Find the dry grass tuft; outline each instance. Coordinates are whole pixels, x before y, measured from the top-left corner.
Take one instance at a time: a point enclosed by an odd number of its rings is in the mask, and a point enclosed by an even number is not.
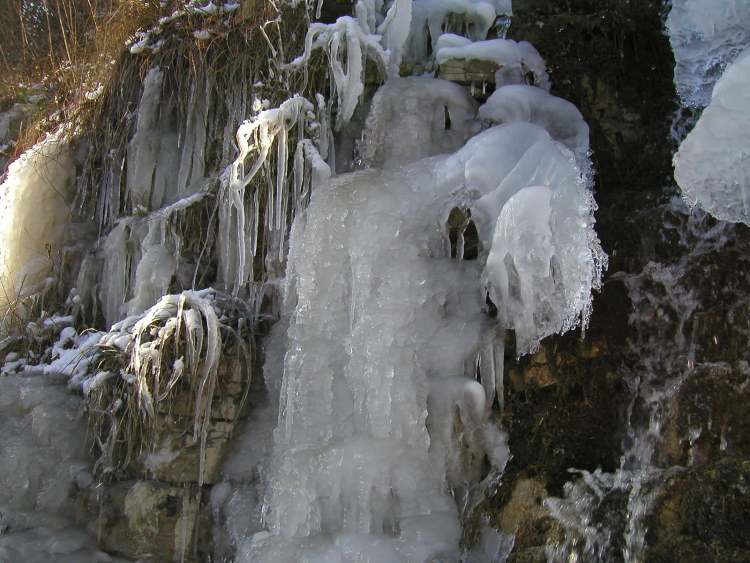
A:
[[[45,93],[45,99],[38,106],[27,127],[22,130],[15,148],[15,157],[39,140],[40,136],[54,127],[57,122],[69,120],[89,106],[86,93],[109,81],[126,41],[137,30],[155,23],[160,14],[159,0],[5,0],[0,8],[0,24],[7,32],[0,37],[0,66],[4,79],[0,86],[0,110],[7,109],[14,101],[25,101],[29,93]]]

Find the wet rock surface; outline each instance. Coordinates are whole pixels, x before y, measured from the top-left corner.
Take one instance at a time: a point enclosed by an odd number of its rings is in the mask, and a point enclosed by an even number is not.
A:
[[[677,561],[692,563],[708,561],[750,561],[750,460],[745,459],[729,458],[707,465],[677,472],[667,479],[662,493],[654,508],[649,527],[648,544],[645,560],[649,563],[663,563]]]
[[[664,489],[645,524],[647,531],[643,557],[648,561],[747,561],[748,509],[740,498],[747,481],[750,420],[746,407],[748,388],[748,287],[746,262],[750,254],[746,227],[725,226],[707,217],[694,229],[685,211],[667,203],[676,192],[672,178],[670,130],[676,105],[672,74],[673,57],[662,27],[663,5],[655,1],[611,2],[516,0],[509,38],[532,41],[547,62],[554,92],[579,107],[590,127],[596,174],[597,230],[611,261],[602,292],[596,296],[591,324],[583,337],[578,333],[547,339],[536,355],[515,360],[512,345],[507,346],[504,427],[508,432],[512,457],[496,495],[490,497],[478,511],[516,539],[511,561],[545,561],[545,545],[558,543],[564,531],[550,515],[544,499],[561,495],[564,483],[578,478],[567,469],[615,471],[628,443],[625,421],[648,421],[647,406],[636,400],[628,412],[634,380],[639,382],[648,360],[638,356],[639,349],[684,343],[684,351],[666,352],[653,368],[653,383],[677,390],[663,406],[664,426],[652,461],[660,467],[687,467],[663,479]],[[622,521],[607,522],[608,515],[626,511],[627,497],[616,491],[605,498],[593,519],[613,533],[609,550],[597,560],[622,560]],[[669,306],[668,292],[676,292],[692,307]],[[675,280],[662,280],[654,271],[680,272]],[[473,527],[468,525],[465,534],[470,540]]]

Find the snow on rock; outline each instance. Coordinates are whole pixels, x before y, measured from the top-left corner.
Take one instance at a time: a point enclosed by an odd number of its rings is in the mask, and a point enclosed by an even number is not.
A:
[[[750,45],[750,0],[672,0],[672,6],[666,24],[675,57],[675,82],[678,93],[684,105],[699,108],[705,107],[710,102],[713,86],[722,74],[727,65],[734,61],[743,50]]]
[[[527,75],[531,74],[533,84],[547,91],[550,87],[549,78],[544,61],[535,48],[529,43],[525,41],[518,42],[506,39],[495,39],[473,42],[465,38],[451,34],[447,34],[439,37],[436,42],[435,49],[435,60],[439,65],[455,59],[492,61],[500,67],[495,74],[495,82],[497,86],[512,84],[524,84],[528,82]]]
[[[684,140],[674,158],[676,180],[689,202],[699,206],[721,220],[750,223],[750,49],[748,49],[730,66],[716,84],[711,100],[695,127]]]
[[[368,164],[379,165],[386,163],[405,163],[429,156],[451,152],[462,146],[469,137],[479,131],[479,125],[476,119],[477,105],[464,88],[451,82],[424,77],[390,79],[375,95],[367,121],[360,150]]]
[[[411,31],[408,44],[407,54],[410,61],[427,61],[432,53],[437,52],[437,43],[442,34],[447,33],[461,35],[472,41],[480,41],[485,39],[497,16],[495,4],[480,0],[414,0],[412,10]]]
[[[65,240],[71,218],[69,204],[72,199],[75,168],[70,148],[64,139],[66,132],[63,127],[28,150],[10,165],[6,179],[0,187],[0,280],[3,285],[5,295],[10,298],[35,292],[48,275],[52,266],[51,255]],[[0,308],[5,306],[4,296],[0,295]]]

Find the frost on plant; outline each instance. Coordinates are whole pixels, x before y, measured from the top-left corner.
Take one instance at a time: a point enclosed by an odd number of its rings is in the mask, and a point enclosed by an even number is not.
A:
[[[187,291],[177,295],[165,295],[143,315],[130,317],[114,325],[110,332],[100,335],[92,375],[80,381],[86,390],[94,433],[99,439],[100,456],[96,469],[106,475],[124,468],[142,453],[155,448],[154,438],[158,422],[157,411],[160,404],[171,405],[178,390],[189,389],[193,411],[193,442],[200,444],[198,483],[203,484],[206,443],[214,398],[218,386],[219,365],[225,339],[232,335],[227,319],[219,320],[216,309],[230,317],[237,302],[210,291],[198,292]],[[243,355],[246,367],[249,360],[245,346],[235,332],[235,344]]]
[[[266,255],[273,253],[283,262],[290,206],[297,213],[309,197],[312,181],[330,177],[330,170],[311,140],[305,138],[305,127],[314,121],[313,104],[301,96],[295,96],[276,108],[262,111],[255,117],[242,124],[237,132],[239,155],[223,176],[220,196],[220,264],[224,282],[235,296],[245,283],[252,280],[252,260],[257,255],[262,203],[266,206],[267,231],[273,234],[270,240],[266,240]],[[248,204],[245,197],[246,189],[261,170],[269,168],[271,148],[276,143],[276,168],[272,175],[275,180],[268,191],[254,186]],[[297,139],[292,170],[291,194],[288,188],[289,133],[296,130]],[[328,143],[328,131],[319,132],[319,146]],[[271,181],[271,174],[266,170],[265,180]],[[261,200],[261,191],[265,191],[264,203]],[[311,169],[305,174],[306,165]]]

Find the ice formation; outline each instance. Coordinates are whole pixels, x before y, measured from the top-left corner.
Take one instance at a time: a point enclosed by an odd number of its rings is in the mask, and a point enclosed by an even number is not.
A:
[[[750,138],[746,132],[750,119],[750,98],[748,94],[750,66],[750,0],[721,0],[714,2],[695,0],[674,0],[667,22],[667,26],[675,56],[675,83],[683,105],[693,108],[706,108],[694,128],[682,142],[674,158],[675,178],[688,202],[699,206],[721,220],[749,223],[750,218],[750,160],[747,149]]]
[[[300,96],[294,96],[277,108],[262,111],[255,117],[243,123],[237,133],[239,154],[222,179],[220,198],[219,260],[223,281],[235,296],[246,282],[253,279],[253,257],[257,255],[260,223],[260,190],[253,185],[251,203],[246,210],[245,191],[262,168],[269,166],[269,154],[275,142],[276,148],[275,186],[268,193],[267,232],[271,232],[271,240],[266,240],[267,254],[276,256],[280,262],[283,258],[290,206],[297,214],[307,200],[312,185],[330,177],[331,171],[318,151],[318,147],[325,148],[322,152],[327,153],[330,131],[321,131],[318,146],[304,136],[306,125],[314,120],[313,103]],[[290,150],[290,133],[295,130],[297,141],[295,145],[291,197],[287,188],[289,181],[287,170]],[[306,166],[310,166],[310,174],[304,174]],[[248,213],[251,221],[245,220]]]
[[[502,391],[503,328],[515,330],[518,354],[533,350],[543,337],[587,323],[593,289],[598,287],[605,259],[593,229],[594,202],[574,154],[563,142],[581,150],[588,145],[580,115],[534,86],[526,114],[510,111],[516,98],[499,96],[478,110],[490,120],[506,121],[465,140],[480,129],[476,106],[461,87],[430,78],[400,78],[387,81],[374,99],[363,142],[365,155],[378,167],[333,177],[315,187],[308,207],[293,223],[288,259],[285,305],[286,346],[274,451],[268,479],[266,527],[240,546],[239,561],[347,561],[356,555],[370,561],[421,561],[459,557],[460,514],[454,499],[470,505],[471,491],[485,476],[502,471],[508,454],[503,435],[492,422],[490,405]],[[453,250],[449,232],[452,212],[464,208],[462,228],[474,225],[479,237],[478,261],[463,250]],[[487,293],[498,308],[497,322],[483,312]]]
[[[687,107],[703,108],[709,103],[713,86],[722,74],[726,66],[735,60],[742,51],[750,45],[750,0],[672,0],[666,26],[675,55],[675,82],[679,96]]]
[[[143,314],[131,316],[113,325],[109,333],[102,333],[97,337],[95,354],[105,349],[117,350],[127,358],[121,374],[125,390],[111,396],[106,394],[93,398],[94,412],[119,412],[125,421],[118,425],[111,425],[109,433],[102,446],[102,455],[97,465],[102,465],[105,472],[115,470],[121,460],[115,459],[115,450],[124,443],[129,445],[125,461],[130,461],[132,440],[138,435],[147,441],[152,436],[157,404],[169,399],[175,386],[183,380],[188,382],[193,394],[194,406],[193,442],[201,444],[197,482],[203,485],[206,441],[217,378],[218,365],[222,350],[221,324],[216,312],[216,297],[211,290],[202,292],[186,291],[179,294],[166,294]],[[85,371],[71,379],[72,386],[81,385],[84,393],[88,398],[92,389],[113,376],[110,372]],[[130,403],[124,414],[116,404],[124,401]],[[112,404],[106,404],[111,397]]]
[[[441,177],[451,178],[465,189],[464,201],[471,209],[483,247],[488,250],[487,262],[482,276],[489,295],[498,308],[500,323],[506,328],[515,330],[518,354],[533,351],[543,337],[573,328],[581,321],[586,324],[591,309],[591,290],[597,289],[606,260],[593,229],[594,201],[572,153],[540,126],[523,122],[492,127],[474,138],[444,163]]]
[[[155,67],[150,69],[144,81],[144,88],[138,109],[136,131],[128,146],[128,171],[126,188],[133,208],[149,211],[159,208],[167,199],[175,196],[177,175],[173,173],[178,167],[177,133],[165,131],[168,125],[165,121],[168,117],[166,112],[160,111],[163,80],[163,73],[159,68]]]
[[[468,138],[479,131],[479,124],[476,119],[477,104],[463,87],[451,82],[425,77],[409,77],[390,80],[378,90],[373,99],[360,150],[368,164],[375,165],[406,163],[428,156],[452,152],[462,146]]]
[[[0,295],[0,307],[4,308],[8,302],[40,290],[40,286],[50,273],[53,263],[70,228],[71,217],[70,205],[73,195],[75,168],[70,149],[64,139],[67,130],[61,128],[27,151],[10,165],[7,178],[0,188],[0,204],[2,208],[0,215],[0,281],[2,288]]]
[[[331,71],[331,101],[294,96],[274,109],[260,99],[237,132],[238,156],[212,188],[206,179],[207,99],[198,80],[191,88],[186,122],[178,126],[164,71],[152,66],[145,77],[133,135],[127,145],[125,195],[114,175],[101,186],[100,223],[106,235],[80,267],[78,300],[98,293],[109,332],[81,336],[67,325],[54,348],[48,373],[62,373],[103,414],[123,406],[104,392],[116,385],[133,416],[128,423],[147,434],[155,406],[183,378],[195,393],[193,440],[205,442],[221,346],[222,318],[214,305],[218,291],[173,293],[183,250],[175,218],[207,197],[217,197],[217,285],[239,300],[258,298],[254,262],[263,255],[266,287],[276,283],[284,295],[281,318],[266,342],[266,382],[271,398],[225,469],[225,476],[246,478],[271,435],[269,418],[278,415],[271,454],[263,468],[265,495],[232,491],[226,482],[213,489],[212,506],[225,504],[232,515],[262,503],[263,509],[228,531],[237,548],[237,561],[388,562],[455,560],[488,563],[505,559],[514,539],[486,530],[477,551],[468,556],[461,551],[461,522],[501,474],[510,454],[493,406],[502,403],[506,330],[515,330],[517,354],[533,351],[544,337],[586,324],[606,260],[593,229],[594,203],[589,186],[588,129],[575,107],[551,95],[543,59],[529,43],[486,38],[497,17],[511,13],[504,0],[358,0],[354,16],[310,25],[303,53],[282,71],[304,68],[317,48],[324,51]],[[401,78],[402,61],[426,70],[456,59],[483,59],[497,64],[496,91],[481,107],[462,86],[427,76]],[[353,118],[365,92],[365,66],[373,61],[385,80],[372,101],[353,171],[337,166],[333,130],[359,126]],[[114,470],[115,447],[132,447],[127,425],[103,438],[99,469]],[[128,360],[120,376],[90,360],[98,348]],[[218,7],[192,5],[205,16]],[[223,162],[229,162],[229,143],[225,138]],[[83,361],[69,367],[74,353]]]
[[[369,32],[369,28],[353,17],[345,16],[331,24],[313,23],[307,33],[304,53],[291,62],[291,66],[301,66],[308,62],[313,51],[322,48],[325,52],[329,62],[330,70],[338,101],[337,124],[341,124],[350,120],[364,91],[365,64],[368,59],[372,59],[384,74],[388,68],[393,68],[388,54],[380,42],[381,37]],[[345,62],[341,60],[345,53],[346,58]],[[400,4],[396,2],[394,9]]]
[[[303,220],[295,223],[291,241],[288,285],[289,341],[285,361],[273,475],[269,483],[270,511],[267,522],[271,536],[262,532],[240,551],[241,561],[288,560],[343,561],[357,553],[371,561],[419,561],[456,553],[460,529],[456,507],[443,485],[447,465],[457,463],[458,444],[470,452],[465,467],[481,464],[486,450],[497,457],[492,461],[501,467],[503,452],[487,422],[483,388],[463,372],[473,370],[476,342],[483,326],[481,293],[467,292],[460,282],[468,275],[478,280],[478,264],[451,260],[445,253],[440,218],[445,200],[428,187],[435,181],[430,161],[417,164],[407,175],[399,170],[369,171],[340,177],[317,189]],[[450,475],[463,480],[473,475],[455,470]],[[450,405],[460,405],[460,417],[456,420]]]
[[[674,159],[676,179],[688,201],[699,206],[721,220],[750,223],[750,48],[729,66],[715,86],[711,100],[695,127],[682,143]]]
[[[584,167],[589,159],[589,129],[580,112],[571,102],[551,95],[541,88],[524,85],[507,85],[499,88],[493,93],[479,111],[479,118],[498,124],[520,122],[527,122],[539,125],[545,129],[553,139],[562,143],[576,155],[579,166]]]
[[[409,60],[417,62],[427,61],[432,54],[437,51],[437,43],[441,35],[448,33],[464,36],[471,41],[480,41],[485,39],[498,14],[493,3],[480,0],[414,0],[412,9],[413,13],[407,51]]]

